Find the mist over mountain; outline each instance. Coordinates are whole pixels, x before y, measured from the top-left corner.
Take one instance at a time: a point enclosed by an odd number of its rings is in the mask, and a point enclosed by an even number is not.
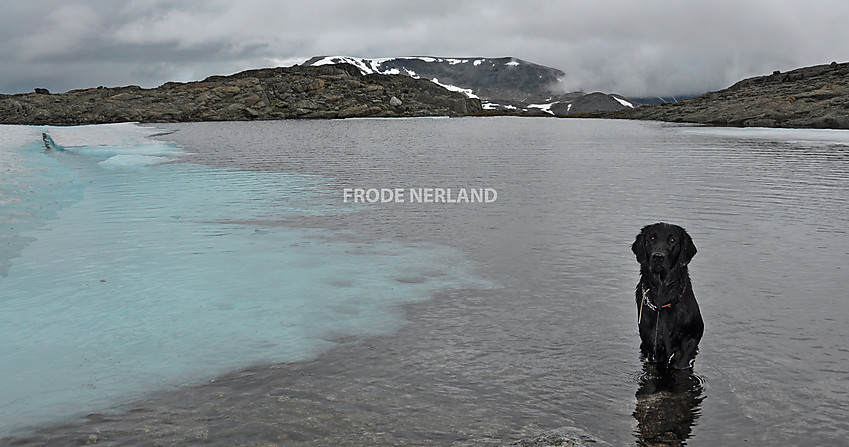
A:
[[[623,110],[604,115],[608,117],[694,123],[718,126],[849,129],[849,63],[834,63],[799,68],[785,73],[777,70],[771,74],[744,79],[725,89],[707,93],[691,99],[642,107],[635,110]]]
[[[406,57],[368,59],[345,56],[318,56],[308,60],[303,65],[314,66],[337,64],[350,64],[356,66],[365,74],[401,75],[429,80],[449,89],[480,99],[485,110],[556,114],[562,115],[603,111],[612,111],[634,106],[634,102],[619,95],[596,92],[588,94],[584,92],[567,92],[563,90],[563,81],[567,75],[564,71],[511,57],[490,58]]]

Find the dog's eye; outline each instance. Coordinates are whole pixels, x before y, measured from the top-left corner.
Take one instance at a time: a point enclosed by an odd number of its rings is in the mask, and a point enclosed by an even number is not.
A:
[[[653,235],[652,234],[649,238],[650,241],[653,241],[657,238]]]
[[[671,243],[675,243],[676,241],[674,237],[670,237],[669,242]]]

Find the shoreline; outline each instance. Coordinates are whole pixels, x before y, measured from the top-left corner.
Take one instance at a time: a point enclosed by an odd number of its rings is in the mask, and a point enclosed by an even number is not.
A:
[[[183,83],[169,82],[155,88],[145,89],[138,86],[88,88],[53,94],[41,88],[32,93],[0,94],[0,124],[41,125],[80,125],[124,122],[157,123],[299,119],[389,118],[420,117],[484,117],[499,116],[624,119],[698,124],[725,127],[756,127],[810,129],[849,129],[849,63],[833,63],[807,67],[744,79],[727,88],[678,102],[627,108],[615,111],[554,115],[538,111],[485,110],[480,99],[469,97],[426,80],[400,75],[361,74],[359,69],[349,64],[285,67],[251,70],[228,76],[212,76],[200,81]]]
[[[323,121],[346,120],[366,120],[370,119],[381,120],[434,119],[463,118],[495,118],[506,117],[534,119],[534,118],[580,120],[637,121],[654,122],[662,124],[685,125],[704,127],[747,129],[824,130],[849,130],[849,125],[829,126],[822,125],[821,122],[799,123],[795,125],[770,125],[766,123],[742,124],[725,121],[698,120],[687,120],[676,118],[664,119],[650,115],[635,117],[629,111],[628,116],[623,116],[622,112],[600,112],[596,113],[565,115],[521,114],[513,113],[472,114],[458,115],[382,116],[337,117],[315,118],[258,119],[253,120],[233,119],[198,121],[127,121],[76,123],[30,123],[26,124],[16,123],[0,123],[0,126],[53,127],[65,127],[88,126],[119,124],[134,124],[142,126],[167,126],[171,124],[190,123],[243,122],[282,121]]]

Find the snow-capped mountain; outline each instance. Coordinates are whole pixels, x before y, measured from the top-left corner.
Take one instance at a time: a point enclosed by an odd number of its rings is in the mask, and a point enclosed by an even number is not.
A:
[[[559,90],[566,73],[557,69],[536,64],[512,57],[491,58],[404,57],[368,59],[345,56],[319,56],[306,61],[304,65],[350,64],[357,67],[364,74],[402,75],[430,80],[448,89],[481,99],[484,109],[535,113],[562,114],[586,113],[598,111],[615,110],[626,107],[634,107],[633,102],[619,95],[577,92],[565,93]]]

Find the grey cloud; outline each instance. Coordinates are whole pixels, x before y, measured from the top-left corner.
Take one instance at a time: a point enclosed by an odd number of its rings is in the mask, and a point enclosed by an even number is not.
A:
[[[805,2],[773,0],[691,2],[614,0],[610,1],[438,1],[412,2],[391,0],[284,2],[273,0],[216,1],[148,1],[75,0],[38,2],[8,2],[0,7],[0,35],[6,43],[0,50],[0,92],[30,91],[41,86],[57,91],[101,85],[139,84],[150,87],[170,80],[185,81],[288,61],[301,61],[315,55],[341,54],[366,57],[417,55],[484,57],[513,56],[566,71],[563,88],[616,92],[631,96],[692,94],[722,88],[744,77],[807,65],[849,60],[849,32],[841,20],[849,15],[849,4],[841,1],[813,0]]]

